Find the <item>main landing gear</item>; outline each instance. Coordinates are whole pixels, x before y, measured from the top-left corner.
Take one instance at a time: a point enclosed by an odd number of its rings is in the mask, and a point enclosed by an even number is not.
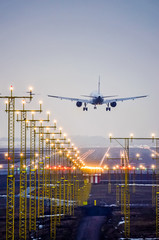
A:
[[[110,109],[109,104],[107,104],[106,111],[111,111],[111,107]]]
[[[86,107],[86,103],[84,103],[83,111],[88,111],[88,107]]]

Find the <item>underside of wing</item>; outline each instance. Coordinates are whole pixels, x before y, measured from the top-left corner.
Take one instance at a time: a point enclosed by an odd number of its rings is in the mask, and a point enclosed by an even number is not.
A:
[[[77,102],[90,103],[91,103],[91,100],[76,98],[64,97],[60,96],[48,95],[48,97],[57,98],[63,100],[68,100]]]
[[[108,99],[104,100],[104,102],[102,103],[108,104],[109,103],[116,102],[120,102],[121,100],[121,102],[129,100],[133,100],[141,98],[144,98],[148,96],[149,95],[142,95],[144,96],[139,96],[124,98],[120,98]]]

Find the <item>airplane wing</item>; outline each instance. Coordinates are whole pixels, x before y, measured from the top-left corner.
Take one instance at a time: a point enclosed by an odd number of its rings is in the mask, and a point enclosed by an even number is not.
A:
[[[112,99],[108,99],[104,100],[103,104],[104,103],[107,104],[113,102],[120,102],[121,100],[121,102],[129,100],[134,100],[140,98],[144,98],[148,96],[149,95],[145,95],[143,96],[139,96],[124,98],[118,98],[114,99],[116,98]]]
[[[87,99],[73,98],[65,97],[50,95],[47,96],[50,97],[57,98],[63,100],[63,99],[66,100],[74,101],[79,102],[77,101],[85,103],[90,103],[90,105],[92,101]]]

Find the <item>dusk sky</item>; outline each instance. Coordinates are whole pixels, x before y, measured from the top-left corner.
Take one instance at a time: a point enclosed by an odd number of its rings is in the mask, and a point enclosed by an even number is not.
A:
[[[9,88],[12,83],[16,94],[24,95],[29,86],[33,86],[35,92],[41,95],[36,95],[33,101],[27,108],[38,108],[38,101],[43,100],[44,113],[49,109],[51,113],[51,119],[57,119],[58,125],[63,127],[65,132],[71,135],[101,136],[107,137],[111,131],[114,136],[126,137],[132,132],[138,137],[150,136],[153,131],[159,137],[159,106],[158,108],[159,97],[159,0],[86,0],[76,1],[70,0],[64,1],[56,0],[29,0],[25,1],[15,0],[0,0],[0,91],[2,95],[9,93]],[[101,78],[101,92],[105,95],[117,95],[120,97],[125,97],[149,94],[148,98],[120,103],[110,112],[105,111],[105,106],[99,106],[95,111],[92,105],[88,105],[88,112],[83,112],[82,108],[77,108],[76,103],[47,97],[47,94],[78,98],[81,94],[89,95],[92,91],[97,89],[99,74]],[[7,116],[4,111],[4,100],[0,100],[0,116],[1,126],[0,137],[7,137]]]

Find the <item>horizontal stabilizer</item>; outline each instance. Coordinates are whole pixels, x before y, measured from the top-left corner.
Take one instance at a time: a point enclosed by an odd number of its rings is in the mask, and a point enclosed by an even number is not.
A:
[[[80,96],[87,97],[94,98],[94,96],[88,95],[82,95]]]
[[[103,98],[116,97],[119,95],[112,95],[110,96],[102,96]]]

